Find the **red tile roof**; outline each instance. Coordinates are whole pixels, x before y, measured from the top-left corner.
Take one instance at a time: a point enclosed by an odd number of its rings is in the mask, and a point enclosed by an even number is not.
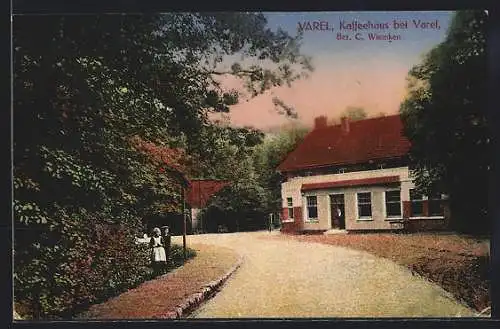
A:
[[[191,185],[187,195],[187,199],[186,202],[193,208],[203,208],[212,196],[218,192],[224,187],[229,185],[230,183],[226,181],[214,180],[191,180]]]
[[[347,180],[328,182],[302,184],[301,190],[304,191],[310,190],[314,190],[338,187],[357,186],[364,186],[381,184],[394,183],[399,182],[400,180],[399,176],[388,176],[384,177],[380,177],[363,179]]]
[[[340,125],[323,127],[312,130],[298,146],[295,150],[290,153],[278,167],[279,171],[284,172],[333,165],[339,165],[363,163],[371,160],[375,160],[401,157],[407,154],[411,143],[402,133],[403,126],[399,115],[389,116],[362,120],[349,123],[349,131],[345,132]]]

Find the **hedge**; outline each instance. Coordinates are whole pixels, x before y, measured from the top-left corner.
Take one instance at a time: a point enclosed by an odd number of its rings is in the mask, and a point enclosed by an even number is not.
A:
[[[90,224],[82,225],[82,221],[62,221],[67,226],[72,228],[71,233],[59,226],[59,231],[49,230],[43,227],[27,229],[18,228],[16,234],[17,246],[22,245],[26,248],[16,248],[15,261],[14,288],[16,311],[25,319],[70,319],[75,315],[93,304],[102,302],[153,278],[153,272],[150,266],[149,248],[146,244],[138,245],[134,243],[134,232],[122,226],[114,226],[98,230]],[[182,246],[172,245],[169,263],[169,270],[183,264]],[[195,252],[188,248],[187,258],[195,257]]]

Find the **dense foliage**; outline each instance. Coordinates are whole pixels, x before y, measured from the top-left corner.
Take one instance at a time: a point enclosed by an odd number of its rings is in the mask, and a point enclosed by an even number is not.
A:
[[[460,11],[454,15],[445,41],[430,51],[423,62],[410,71],[408,80],[409,97],[401,104],[401,112],[405,127],[405,133],[413,144],[410,152],[417,185],[424,193],[442,192],[450,195],[453,223],[455,228],[462,231],[484,233],[491,229],[487,214],[488,200],[488,184],[491,167],[491,147],[490,134],[487,117],[487,72],[486,43],[487,15],[485,11]]]
[[[360,107],[353,106],[349,106],[342,112],[341,117],[345,117],[353,121],[362,120],[366,118],[367,118],[367,114],[364,108]]]
[[[230,154],[230,147],[224,161],[226,168],[230,168],[223,177],[231,182],[230,186],[226,187],[209,200],[207,207],[201,214],[204,223],[213,223],[210,227],[205,228],[210,231],[216,231],[219,224],[231,231],[236,231],[262,229],[267,228],[269,224],[269,214],[279,214],[282,208],[281,199],[281,183],[283,178],[280,173],[276,170],[278,166],[303,138],[309,129],[295,124],[287,126],[283,126],[279,133],[269,133],[264,136],[259,134],[255,135],[250,129],[247,133],[247,139],[241,137],[240,141],[244,143],[246,147],[234,147],[234,150],[240,149],[240,153]],[[253,141],[259,141],[259,143],[248,142],[248,136]]]
[[[284,127],[277,133],[268,136],[255,152],[254,161],[254,165],[258,174],[257,179],[259,185],[264,187],[265,199],[265,208],[268,213],[281,213],[282,204],[281,193],[281,183],[283,179],[281,175],[276,169],[289,153],[295,149],[309,131],[306,127],[297,124],[293,124]]]
[[[344,111],[343,111],[336,117],[328,118],[328,124],[331,125],[337,125],[341,123],[343,118],[345,118],[351,121],[356,121],[365,119],[369,116],[368,115],[366,111],[365,108],[357,106],[347,106]],[[385,116],[385,114],[381,112],[376,115],[372,116],[375,117],[380,117]]]
[[[220,81],[221,77],[232,76],[245,82],[250,98],[274,86],[284,85],[304,76],[312,69],[308,59],[299,53],[299,38],[293,38],[281,31],[268,30],[264,15],[251,13],[179,14],[158,15],[16,16],[13,23],[14,69],[14,142],[15,298],[30,303],[37,316],[45,317],[60,315],[78,304],[92,303],[101,296],[108,296],[147,277],[141,264],[145,252],[132,244],[133,237],[143,231],[143,218],[167,211],[180,211],[181,197],[179,185],[182,181],[165,163],[175,163],[174,167],[191,163],[191,174],[201,176],[211,175],[223,178],[238,167],[219,163],[224,159],[215,157],[227,148],[236,158],[242,151],[216,135],[225,130],[213,126],[207,118],[210,112],[225,112],[242,97],[238,92],[224,88]],[[229,140],[242,139],[250,147],[259,143],[259,133],[249,130],[226,129]],[[178,153],[167,151],[180,149],[191,156],[183,163],[178,163]],[[227,60],[240,55],[245,59],[226,68]],[[109,234],[102,238],[100,226]]]

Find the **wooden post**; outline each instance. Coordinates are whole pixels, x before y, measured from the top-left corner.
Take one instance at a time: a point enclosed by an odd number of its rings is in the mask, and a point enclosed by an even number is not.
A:
[[[200,222],[199,223],[201,230],[202,233],[205,233],[204,226],[203,216],[201,213],[201,203],[202,205],[201,198],[201,183],[202,182],[198,181],[198,200],[197,200],[199,208],[200,209],[198,214]]]
[[[185,189],[186,188],[182,187],[182,204],[183,232],[183,254],[184,262],[185,262],[187,258],[186,245],[186,219],[185,208],[186,210],[185,202],[186,192],[185,194]]]

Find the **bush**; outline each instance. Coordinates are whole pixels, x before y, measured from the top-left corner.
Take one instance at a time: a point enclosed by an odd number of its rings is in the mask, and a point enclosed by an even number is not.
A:
[[[97,230],[90,221],[89,216],[84,214],[68,216],[61,212],[61,225],[54,230],[42,229],[38,231],[25,230],[23,234],[16,235],[17,242],[31,247],[27,250],[15,249],[15,301],[24,318],[39,319],[67,319],[91,305],[108,299],[153,278],[153,272],[150,266],[150,253],[148,245],[134,245],[134,232],[124,226],[105,227]],[[169,269],[183,265],[183,256],[182,247],[173,244],[171,251]],[[187,257],[195,257],[195,251],[188,249]],[[27,243],[31,240],[37,242]]]
[[[183,247],[179,245],[173,244],[171,248],[169,259],[169,269],[175,268],[181,266],[184,262]],[[190,259],[196,256],[196,251],[192,249],[188,248],[187,247],[186,254],[187,259]]]

